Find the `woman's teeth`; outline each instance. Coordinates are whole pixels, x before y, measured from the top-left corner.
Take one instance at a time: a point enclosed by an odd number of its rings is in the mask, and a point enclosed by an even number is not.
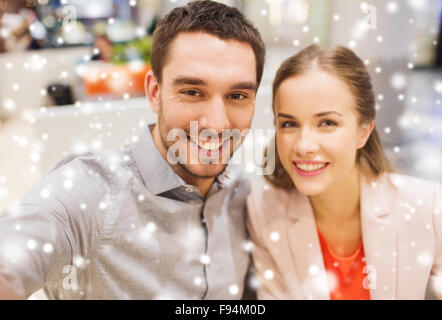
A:
[[[322,163],[324,164],[313,164],[315,165],[309,164],[296,164],[296,166],[300,169],[304,171],[310,172],[318,170],[323,168],[326,164],[327,163]]]
[[[201,148],[205,150],[209,150],[211,151],[219,149],[221,147],[222,143],[214,142],[207,142],[205,143],[197,140],[193,138],[191,138],[191,141],[195,144],[199,146]]]

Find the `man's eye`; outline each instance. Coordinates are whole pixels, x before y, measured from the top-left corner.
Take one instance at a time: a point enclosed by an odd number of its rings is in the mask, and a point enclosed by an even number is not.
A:
[[[241,100],[247,98],[247,96],[243,94],[237,93],[235,93],[230,96],[230,97],[235,100]]]
[[[185,94],[191,96],[199,96],[201,95],[198,91],[194,90],[186,90],[182,92]]]
[[[329,120],[323,120],[322,122],[321,120],[320,127],[333,127],[337,126],[337,123],[335,121]]]

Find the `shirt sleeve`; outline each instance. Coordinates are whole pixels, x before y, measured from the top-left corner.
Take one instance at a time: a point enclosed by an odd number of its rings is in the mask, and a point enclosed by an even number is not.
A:
[[[247,226],[250,239],[253,243],[252,256],[254,271],[259,283],[257,290],[257,298],[260,300],[277,300],[290,299],[286,294],[287,290],[283,277],[279,271],[275,262],[269,251],[267,250],[266,245],[262,238],[263,230],[264,232],[263,226],[259,222],[262,214],[256,206],[254,194],[251,194],[247,200],[247,208],[248,212],[247,217]]]
[[[86,259],[93,244],[98,235],[97,222],[91,213],[97,208],[96,198],[103,192],[81,161],[68,156],[61,160],[52,171],[29,192],[19,204],[13,205],[0,214],[0,281],[8,285],[20,296],[27,297],[37,290],[45,286],[48,281],[60,281],[61,286],[66,266],[73,266],[77,256],[81,259]]]
[[[434,228],[436,244],[435,245],[435,258],[431,274],[434,292],[438,300],[442,300],[442,187],[440,184],[436,184],[434,198],[434,210],[433,214],[434,220]]]

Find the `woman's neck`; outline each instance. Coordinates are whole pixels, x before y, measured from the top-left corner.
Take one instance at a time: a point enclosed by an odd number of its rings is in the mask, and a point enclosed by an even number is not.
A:
[[[310,200],[314,211],[316,221],[324,225],[341,225],[352,221],[356,218],[359,219],[360,205],[360,179],[357,167],[354,167],[348,175],[330,189],[318,195],[310,196]]]

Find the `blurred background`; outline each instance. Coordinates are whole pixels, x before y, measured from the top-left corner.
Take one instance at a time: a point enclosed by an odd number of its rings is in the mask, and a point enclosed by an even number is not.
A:
[[[156,120],[144,96],[143,82],[145,74],[150,67],[151,36],[158,20],[175,7],[184,5],[190,1],[174,0],[0,0],[0,211],[20,199],[55,163],[65,153],[107,149],[135,141],[141,127]],[[262,84],[258,92],[253,128],[273,129],[273,117],[271,107],[271,84],[276,71],[282,61],[313,42],[322,46],[343,45],[351,48],[363,59],[371,74],[375,88],[377,104],[377,127],[390,159],[401,172],[442,183],[442,0],[372,0],[368,1],[346,0],[226,0],[221,2],[239,8],[260,31],[267,47],[267,57]],[[256,165],[250,160],[244,167],[251,176],[255,175]],[[268,139],[269,134],[259,141],[262,148]]]

